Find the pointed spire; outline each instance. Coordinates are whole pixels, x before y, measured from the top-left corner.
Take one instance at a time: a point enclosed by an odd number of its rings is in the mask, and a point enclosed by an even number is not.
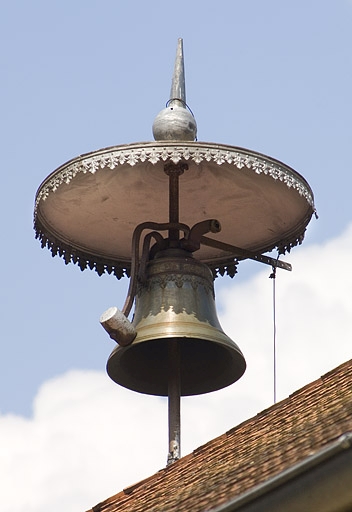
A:
[[[186,100],[185,77],[184,65],[183,44],[183,39],[179,37],[177,48],[173,75],[172,79],[172,83],[170,93],[170,99],[169,104],[173,103],[177,103],[179,106],[186,107]],[[175,101],[176,100],[182,100],[176,102]]]
[[[197,125],[193,115],[188,108],[186,104],[185,80],[183,47],[183,40],[179,37],[177,48],[174,69],[170,94],[170,98],[166,106],[156,117],[153,124],[153,131],[154,139],[158,141],[167,140],[172,140],[195,141],[197,132]]]

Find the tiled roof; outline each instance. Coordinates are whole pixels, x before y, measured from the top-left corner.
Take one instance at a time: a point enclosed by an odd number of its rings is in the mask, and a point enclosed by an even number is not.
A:
[[[197,449],[190,454],[145,480],[126,489],[92,508],[89,512],[190,512],[202,512],[209,510],[238,496],[305,459],[347,432],[352,430],[352,359],[276,404]]]

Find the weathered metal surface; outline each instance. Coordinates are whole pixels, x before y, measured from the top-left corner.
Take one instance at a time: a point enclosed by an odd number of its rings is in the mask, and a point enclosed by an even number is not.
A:
[[[223,332],[216,313],[214,294],[213,277],[207,266],[190,257],[181,254],[177,248],[177,257],[160,257],[149,262],[146,271],[146,281],[138,285],[134,317],[132,323],[137,333],[135,340],[127,347],[117,346],[108,360],[107,369],[109,375],[116,382],[130,389],[144,393],[168,396],[168,340],[178,339],[180,350],[181,395],[195,395],[220,389],[238,380],[246,369],[245,360],[238,346]]]
[[[167,460],[168,465],[178,460],[181,456],[181,420],[180,416],[181,400],[181,376],[180,367],[181,369],[180,348],[179,343],[177,339],[169,339],[168,344],[168,414],[169,434],[168,438],[169,442],[169,450]]]
[[[258,254],[277,248],[283,253],[302,241],[306,227],[314,211],[313,193],[304,178],[281,162],[252,151],[219,144],[155,142],[109,148],[74,159],[61,167],[46,179],[40,187],[36,195],[35,226],[37,236],[46,247],[69,262],[77,263],[81,269],[92,268],[99,273],[112,272],[119,277],[129,274],[131,263],[131,240],[135,226],[147,220],[164,224],[168,219],[168,198],[169,182],[164,170],[165,163],[187,162],[188,169],[180,178],[180,221],[192,225],[209,218],[219,219],[222,226],[221,234],[217,235],[217,240]],[[236,254],[203,245],[195,256],[200,260],[226,273]]]
[[[290,271],[292,270],[292,266],[288,263],[275,258],[260,254],[256,254],[251,252],[232,245],[228,244],[203,236],[202,236],[200,242],[207,246],[221,249],[235,255],[239,259],[250,259],[276,267]]]
[[[169,163],[164,166],[164,170],[165,174],[169,177],[169,223],[179,223],[179,177],[188,169],[188,165],[181,162],[177,164]],[[172,245],[177,247],[177,242],[179,239],[179,229],[169,229],[169,241]]]
[[[171,88],[170,93],[170,102],[175,102],[172,104],[177,104],[178,100],[180,102],[179,106],[183,108],[186,103],[186,97],[185,74],[184,61],[183,42],[182,38],[179,38],[177,46],[175,62]]]

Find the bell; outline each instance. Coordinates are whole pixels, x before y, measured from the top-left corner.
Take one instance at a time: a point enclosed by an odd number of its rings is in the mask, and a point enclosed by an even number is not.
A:
[[[107,371],[112,380],[129,389],[143,393],[162,396],[168,396],[169,363],[168,348],[170,340],[177,340],[179,348],[180,366],[180,392],[181,396],[202,394],[220,389],[233,383],[241,377],[246,367],[245,360],[239,348],[222,330],[216,312],[213,276],[208,266],[195,259],[187,251],[180,251],[176,256],[170,251],[164,256],[150,260],[146,267],[145,277],[139,283],[136,295],[135,310],[132,325],[137,334],[130,346],[118,345],[111,354],[107,363]]]

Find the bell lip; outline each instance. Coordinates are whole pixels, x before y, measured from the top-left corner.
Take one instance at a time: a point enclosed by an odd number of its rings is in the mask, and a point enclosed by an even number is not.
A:
[[[224,230],[215,236],[217,240],[243,248],[259,254],[277,248],[284,252],[302,241],[306,227],[315,211],[313,193],[306,180],[290,167],[275,159],[254,151],[229,145],[186,141],[157,141],[109,147],[74,158],[53,172],[41,184],[36,194],[34,224],[37,238],[55,254],[62,256],[66,262],[77,263],[82,270],[88,267],[100,273],[113,272],[118,278],[128,274],[131,264],[131,243],[132,233],[136,225],[147,220],[165,222],[168,216],[167,179],[163,172],[164,165],[168,162],[186,161],[190,169],[181,178],[181,216],[190,224],[209,218],[219,218]],[[220,274],[237,255],[202,246],[195,256],[206,264],[218,267]],[[132,194],[130,202],[118,202],[119,197],[128,197]],[[131,190],[137,181],[144,186]],[[206,181],[199,187],[199,175]],[[225,176],[227,176],[223,190],[219,192]],[[258,229],[249,229],[248,222],[254,227],[258,224]],[[230,193],[225,202],[224,193]],[[210,208],[208,198],[213,200]],[[159,201],[164,194],[165,201]]]
[[[191,396],[204,394],[220,390],[233,384],[242,377],[247,367],[245,359],[241,351],[233,341],[233,346],[219,345],[208,340],[203,340],[195,338],[182,338],[175,336],[168,336],[168,339],[179,339],[181,350],[181,396]],[[110,355],[107,362],[106,369],[109,376],[115,383],[136,392],[157,396],[168,396],[168,383],[167,362],[163,364],[161,370],[164,375],[159,381],[156,369],[149,368],[148,380],[141,381],[139,370],[133,367],[132,359],[136,359],[134,353],[142,344],[132,345],[125,347],[117,346]],[[212,346],[217,345],[215,353],[220,349],[221,369],[219,365],[217,372],[212,372],[212,379],[207,372],[207,368],[203,368],[204,372],[203,378],[195,378],[195,372],[191,370],[185,377],[182,365],[182,347],[192,343],[196,350],[207,345]],[[148,350],[151,355],[150,360],[152,360],[153,347],[166,345],[165,338],[152,340],[143,343],[143,348]],[[124,369],[123,366],[126,362],[126,356],[131,358]],[[211,359],[207,363],[214,363]]]

